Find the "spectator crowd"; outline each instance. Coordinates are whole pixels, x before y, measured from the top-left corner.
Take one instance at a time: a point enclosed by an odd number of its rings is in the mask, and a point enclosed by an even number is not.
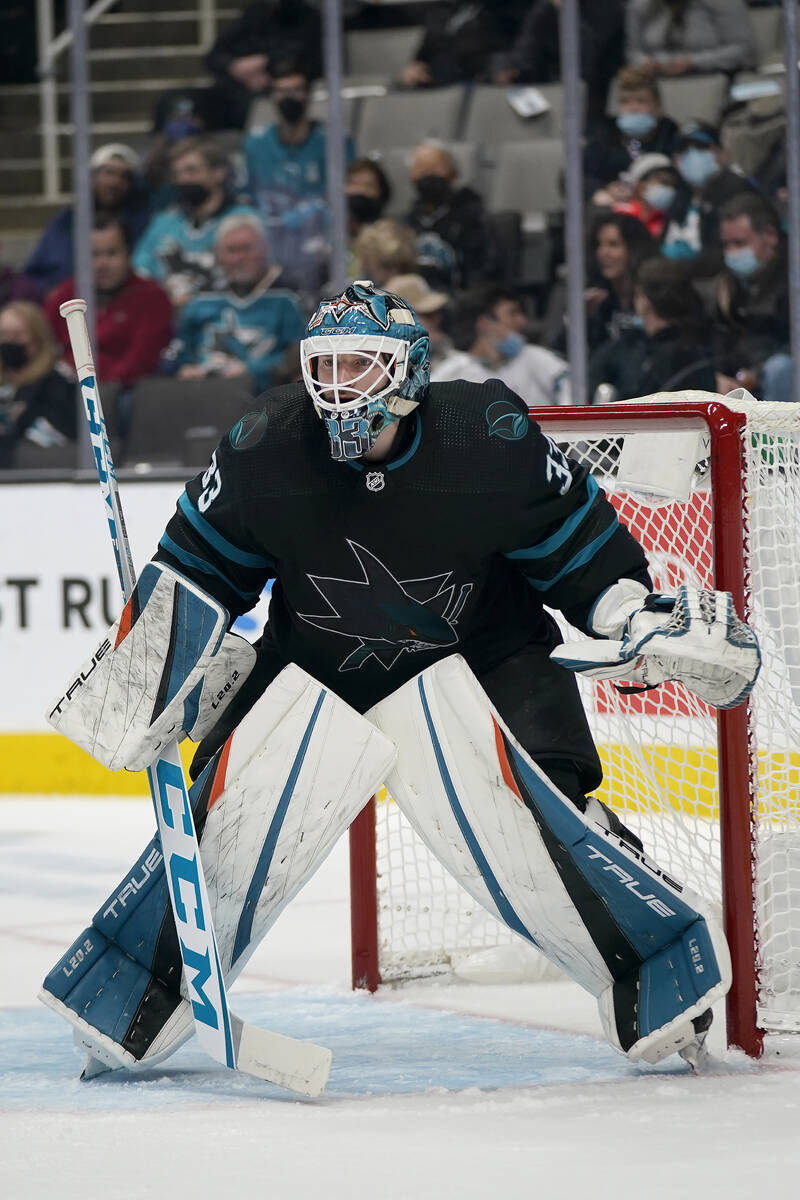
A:
[[[759,64],[752,14],[759,5],[728,0],[581,0],[579,29],[585,105],[583,168],[586,226],[588,395],[574,394],[566,360],[566,271],[562,221],[551,211],[542,232],[521,207],[499,211],[474,165],[480,147],[421,135],[397,142],[388,128],[385,148],[346,135],[347,272],[405,296],[431,333],[432,380],[501,378],[532,406],[593,403],[686,388],[726,391],[743,385],[761,400],[790,400],[785,136],[758,145],[758,121],[747,123],[760,92],[735,89]],[[251,395],[299,377],[297,346],[309,314],[331,285],[330,218],[327,193],[328,127],[321,117],[322,31],[319,7],[303,0],[250,3],[220,34],[207,56],[208,87],[172,88],[158,98],[146,151],[115,141],[99,146],[91,160],[94,219],[91,247],[96,312],[95,351],[100,381],[117,386],[120,433],[135,419],[136,385],[152,377],[229,380]],[[423,25],[419,42],[392,85],[398,95],[462,86],[495,89],[520,113],[533,102],[535,123],[543,92],[560,81],[559,0],[446,0],[425,5],[347,5],[348,27],[368,29],[404,22]],[[20,271],[0,265],[0,467],[13,467],[22,440],[46,448],[76,438],[74,369],[58,305],[75,294],[73,211],[67,206],[49,221]],[[724,75],[727,99],[715,120],[702,110],[670,112],[673,80],[700,81]],[[531,247],[546,245],[544,267],[530,270]]]

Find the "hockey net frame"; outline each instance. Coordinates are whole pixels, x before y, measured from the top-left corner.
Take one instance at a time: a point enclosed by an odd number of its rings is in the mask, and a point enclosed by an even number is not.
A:
[[[758,586],[759,490],[771,476],[795,473],[798,490],[793,499],[800,506],[800,405],[766,405],[748,398],[739,400],[698,392],[667,394],[619,405],[530,410],[530,414],[557,444],[586,447],[585,439],[614,442],[631,434],[698,434],[707,457],[692,478],[691,495],[700,495],[712,516],[703,553],[709,554],[705,583],[731,592],[737,612],[758,627],[759,605],[753,602],[753,585]],[[792,810],[779,818],[790,833],[776,852],[787,876],[788,899],[782,899],[777,953],[792,998],[792,1011],[784,1013],[765,995],[762,926],[774,919],[764,907],[772,884],[758,870],[759,832],[767,848],[763,855],[770,865],[775,856],[768,842],[777,817],[759,791],[759,723],[755,717],[760,691],[776,684],[767,661],[750,703],[714,714],[706,709],[702,719],[716,723],[715,779],[710,780],[718,822],[718,897],[733,962],[733,984],[726,1001],[727,1041],[755,1058],[762,1052],[764,1030],[800,1030],[800,759],[785,746],[782,770],[789,781],[794,798]],[[384,918],[413,905],[402,896],[381,894],[387,872],[376,836],[376,802],[373,798],[350,828],[352,986],[374,991],[383,980],[402,981],[403,971],[389,972],[384,963],[392,933],[383,928]],[[800,511],[789,510],[790,562],[800,567]],[[620,498],[614,470],[606,465],[597,475],[615,502]],[[447,969],[441,963],[416,966],[406,978]],[[388,836],[378,820],[379,837]],[[654,509],[670,503],[661,498]]]

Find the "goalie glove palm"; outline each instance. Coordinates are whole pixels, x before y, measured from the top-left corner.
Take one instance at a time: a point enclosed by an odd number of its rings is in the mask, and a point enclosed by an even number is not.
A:
[[[551,652],[551,658],[561,665],[587,677],[602,679],[623,679],[650,686],[677,679],[702,700],[716,708],[731,708],[744,701],[750,693],[758,675],[761,658],[757,639],[753,631],[736,615],[730,593],[718,591],[703,591],[682,586],[675,598],[653,594],[627,619],[621,640],[566,643]]]

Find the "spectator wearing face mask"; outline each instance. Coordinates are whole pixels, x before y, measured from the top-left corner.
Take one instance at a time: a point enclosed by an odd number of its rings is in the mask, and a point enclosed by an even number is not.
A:
[[[418,250],[421,272],[432,286],[446,290],[456,287],[463,287],[487,277],[491,269],[490,235],[483,203],[479,195],[469,187],[458,185],[458,169],[455,159],[445,147],[432,143],[423,143],[414,150],[409,167],[409,176],[417,196],[406,219],[419,236]],[[444,252],[439,255],[435,253],[435,241],[443,244]]]
[[[663,112],[660,92],[656,81],[641,69],[628,67],[620,71],[615,80],[617,113],[587,143],[584,152],[584,186],[586,195],[597,205],[606,205],[629,198],[629,189],[619,180],[640,156],[655,153],[671,155],[678,128],[676,123]]]
[[[670,158],[665,155],[652,153],[640,156],[622,176],[622,180],[631,190],[631,199],[613,204],[613,211],[631,215],[640,221],[654,238],[659,238],[665,227],[668,214],[675,203],[679,188],[679,178]]]
[[[725,266],[717,281],[716,299],[719,328],[719,353],[717,389],[724,392],[743,386],[761,399],[773,401],[791,401],[791,361],[789,357],[789,288],[786,240],[780,229],[778,217],[765,199],[755,194],[745,193],[730,199],[720,211],[720,234]]]
[[[353,159],[347,168],[345,180],[345,192],[347,199],[348,221],[348,231],[351,239],[356,237],[362,229],[378,220],[382,215],[391,198],[391,186],[385,173],[376,160],[368,158]]]
[[[254,129],[244,140],[248,193],[264,222],[275,259],[282,266],[287,284],[304,293],[313,293],[323,284],[327,268],[328,215],[326,197],[326,125],[309,116],[311,76],[305,66],[290,62],[274,66],[271,96],[277,115],[276,122]],[[346,160],[350,162],[355,155],[352,140],[348,135],[345,147]]]
[[[214,127],[244,129],[252,98],[268,93],[273,79],[276,64],[300,58],[306,62],[313,78],[322,73],[322,24],[319,9],[305,0],[260,0],[246,6],[234,21],[223,27],[206,59],[206,64],[215,81],[210,94],[221,123]]]
[[[655,76],[675,77],[693,73],[722,71],[735,72],[755,65],[756,45],[754,32],[745,0],[627,0],[625,39],[628,62]]]
[[[110,143],[98,148],[90,158],[94,211],[115,216],[125,222],[132,245],[140,238],[149,221],[150,207],[141,176],[141,165],[139,157],[129,146],[119,143]],[[73,274],[73,208],[61,209],[49,222],[24,268],[24,273],[35,281],[44,293]]]
[[[588,364],[589,399],[595,398],[601,384],[612,387],[615,399],[623,400],[652,394],[656,392],[687,389],[715,391],[715,373],[707,320],[700,295],[675,264],[661,258],[651,258],[640,268],[634,292],[635,322],[615,341],[607,342],[595,351]]]
[[[178,202],[154,217],[135,249],[132,266],[138,274],[151,277],[163,284],[173,305],[178,309],[200,291],[214,285],[216,274],[214,246],[219,223],[229,213],[254,211],[235,202],[230,184],[230,162],[224,148],[210,134],[203,137],[185,139],[175,144],[170,157],[171,180]]]
[[[519,295],[511,290],[483,285],[461,296],[454,304],[449,329],[456,350],[431,371],[431,382],[461,379],[479,384],[493,378],[500,379],[530,406],[566,405],[571,403],[567,363],[553,352],[529,343],[526,336],[528,323]]]
[[[721,146],[718,132],[713,125],[692,119],[681,126],[673,153],[674,164],[686,186],[676,200],[663,235],[661,251],[665,257],[682,261],[687,275],[701,277],[715,274],[723,266],[719,236],[719,210],[727,200],[741,193],[755,191],[752,184],[742,175],[729,166],[726,152]]]
[[[214,113],[210,106],[207,89],[193,88],[170,89],[161,94],[156,104],[153,121],[153,140],[143,168],[143,174],[148,187],[153,212],[158,212],[178,201],[171,179],[171,159],[173,148],[184,139],[198,137],[217,129]]]
[[[77,409],[75,385],[56,369],[59,350],[43,310],[34,302],[12,301],[0,310],[0,468],[13,468],[16,449],[22,438],[44,447],[62,444],[77,439]]]

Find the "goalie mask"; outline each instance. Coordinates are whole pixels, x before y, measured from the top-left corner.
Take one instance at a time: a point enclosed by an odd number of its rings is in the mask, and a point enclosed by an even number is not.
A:
[[[381,432],[417,407],[429,383],[429,341],[427,332],[408,303],[397,295],[375,288],[370,281],[356,281],[339,296],[322,302],[309,323],[305,337],[300,344],[303,378],[317,414],[325,423],[334,460],[357,459],[371,449]]]

